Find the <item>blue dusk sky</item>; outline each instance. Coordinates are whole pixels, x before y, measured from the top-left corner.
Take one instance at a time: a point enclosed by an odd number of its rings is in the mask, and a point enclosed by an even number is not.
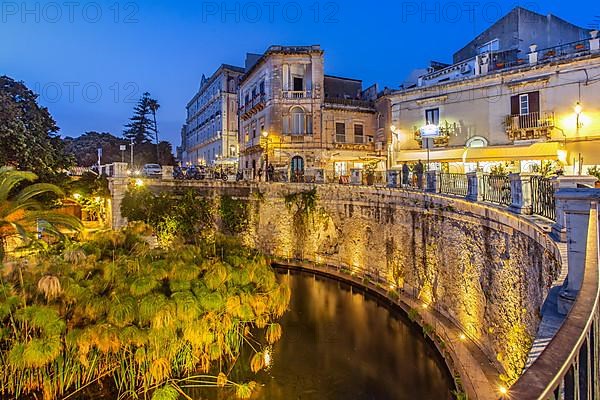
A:
[[[551,13],[586,28],[598,25],[599,2],[546,0],[537,2],[485,1],[368,1],[288,0],[193,1],[59,0],[52,2],[30,2],[0,0],[0,73],[22,81],[40,95],[40,103],[48,107],[60,128],[62,136],[77,136],[87,131],[106,131],[120,136],[136,101],[144,91],[150,92],[161,104],[158,116],[161,136],[178,146],[181,126],[185,120],[185,106],[198,88],[202,74],[210,75],[221,63],[243,65],[246,52],[261,53],[271,44],[292,45],[320,44],[325,51],[326,74],[362,79],[365,87],[377,82],[381,89],[386,86],[396,89],[413,69],[427,66],[431,59],[450,63],[453,53],[496,20],[518,5],[543,14]]]

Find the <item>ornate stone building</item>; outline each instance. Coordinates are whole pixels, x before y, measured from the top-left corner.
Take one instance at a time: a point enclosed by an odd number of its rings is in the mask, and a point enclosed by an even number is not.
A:
[[[589,166],[600,164],[600,92],[597,87],[600,74],[600,57],[598,31],[589,32],[554,16],[543,16],[521,8],[516,8],[454,55],[454,65],[435,63],[423,74],[400,90],[389,92],[378,99],[378,107],[385,121],[385,138],[391,158],[388,166],[398,169],[402,163],[429,159],[432,167],[457,172],[500,168],[515,172],[537,172],[550,162],[567,173],[585,172]]]
[[[320,46],[271,46],[263,55],[247,55],[246,72],[241,81],[239,90],[240,146],[240,168],[244,171],[245,177],[251,179],[269,164],[273,164],[278,180],[297,179],[317,180],[334,179],[341,175],[347,176],[352,168],[361,168],[367,162],[378,159],[374,141],[376,115],[373,100],[376,96],[376,87],[363,91],[361,81],[324,75],[323,65],[324,53]]]
[[[186,123],[182,129],[182,140],[180,160],[183,165],[200,164],[209,165],[221,160],[233,163],[237,162],[238,152],[238,120],[237,116],[238,104],[238,97],[237,93],[239,80],[244,71],[244,68],[223,64],[217,70],[211,77],[206,78],[203,74],[199,91],[194,96],[187,105],[187,114]]]

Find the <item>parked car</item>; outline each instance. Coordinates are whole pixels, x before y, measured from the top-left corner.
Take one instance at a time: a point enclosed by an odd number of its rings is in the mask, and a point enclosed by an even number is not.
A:
[[[161,175],[162,173],[162,169],[160,165],[158,164],[145,164],[142,170],[142,175],[148,177],[157,177]]]

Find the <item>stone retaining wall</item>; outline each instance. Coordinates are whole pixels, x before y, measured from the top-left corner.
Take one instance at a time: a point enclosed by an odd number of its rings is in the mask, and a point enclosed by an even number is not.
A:
[[[495,362],[506,383],[510,384],[520,375],[540,321],[540,309],[549,288],[560,270],[560,254],[553,241],[533,223],[507,211],[457,198],[395,189],[378,189],[359,186],[315,185],[316,197],[309,192],[313,186],[302,184],[262,184],[240,185],[212,183],[196,188],[215,198],[216,205],[222,195],[232,196],[245,202],[250,220],[239,238],[246,244],[282,258],[304,259],[319,264],[343,265],[351,275],[365,270],[374,276],[384,276],[390,283],[390,290],[404,290],[417,296],[424,305],[433,307],[455,322]]]

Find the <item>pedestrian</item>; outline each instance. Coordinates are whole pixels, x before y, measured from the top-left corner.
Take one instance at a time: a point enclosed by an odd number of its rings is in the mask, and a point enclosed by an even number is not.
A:
[[[419,189],[423,189],[423,178],[424,168],[423,163],[419,159],[417,163],[415,166],[414,170],[417,177],[417,185]]]
[[[408,164],[404,160],[402,167],[402,186],[404,187],[408,186],[409,180],[409,176],[410,170]]]
[[[270,163],[267,170],[268,178],[268,180],[272,182],[273,181],[274,173],[274,168],[272,164]]]
[[[262,178],[263,170],[261,166],[258,171],[258,179],[260,183],[262,180]]]

